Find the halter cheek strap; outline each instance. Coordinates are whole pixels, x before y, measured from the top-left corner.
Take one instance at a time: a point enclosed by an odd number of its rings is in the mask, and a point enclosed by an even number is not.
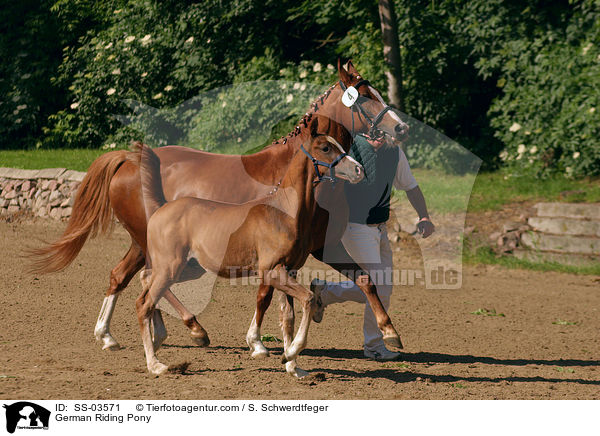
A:
[[[335,171],[334,167],[345,157],[348,155],[345,152],[337,156],[336,159],[329,163],[318,160],[311,155],[301,144],[300,148],[308,157],[312,162],[314,166],[318,179],[316,182],[317,184],[323,180],[329,181],[335,184]],[[319,171],[319,166],[323,166],[330,169],[330,175],[321,175]]]
[[[391,106],[385,105],[383,109],[372,119],[359,102],[360,94],[355,103],[350,107],[352,111],[352,137],[356,136],[355,135],[354,122],[354,112],[359,112],[367,121],[369,125],[369,135],[372,136],[378,125],[387,112],[394,109]],[[370,82],[364,79],[362,79],[353,86],[357,90],[360,86],[365,85],[369,86]],[[348,89],[344,83],[340,79],[339,83],[341,88],[344,92]]]

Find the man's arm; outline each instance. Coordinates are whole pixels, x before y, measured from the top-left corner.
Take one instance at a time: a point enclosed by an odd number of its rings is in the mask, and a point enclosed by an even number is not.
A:
[[[427,238],[435,231],[435,227],[429,217],[425,199],[418,185],[414,188],[406,191],[406,195],[409,201],[417,213],[420,219],[417,225],[417,229],[423,238]]]

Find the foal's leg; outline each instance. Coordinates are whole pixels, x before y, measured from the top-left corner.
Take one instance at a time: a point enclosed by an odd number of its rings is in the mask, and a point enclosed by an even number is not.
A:
[[[154,345],[152,338],[151,325],[151,320],[154,315],[156,303],[168,288],[172,282],[164,273],[160,272],[156,274],[152,274],[150,270],[143,270],[140,276],[143,289],[142,293],[136,301],[136,307],[141,334],[146,356],[147,366],[149,372],[155,375],[160,375],[164,373],[168,370],[168,366],[164,365],[156,357]]]
[[[110,285],[103,302],[94,331],[94,334],[97,340],[103,343],[103,349],[117,350],[120,346],[110,333],[110,323],[119,294],[129,283],[133,276],[141,269],[144,264],[144,257],[142,251],[138,245],[132,239],[132,243],[127,253],[115,268],[111,271],[110,278]]]
[[[247,343],[250,349],[252,357],[269,357],[269,352],[261,341],[260,330],[265,313],[269,306],[273,295],[273,287],[262,284],[259,287],[257,295],[257,306],[250,326],[246,338]]]
[[[326,263],[344,275],[352,275],[351,279],[354,280],[360,275],[364,275],[367,281],[359,283],[355,282],[365,295],[376,318],[377,324],[383,335],[383,339],[386,345],[402,349],[403,346],[400,338],[378,296],[376,287],[370,276],[364,273],[362,268],[352,260],[345,250],[340,242],[338,247],[334,248],[336,252],[335,258],[339,260],[335,262],[323,261],[323,249],[317,251],[312,253],[315,258]]]
[[[284,346],[284,355],[288,349],[289,350],[293,340],[295,317],[293,301],[293,298],[282,293],[280,297],[280,323],[282,331]],[[285,362],[287,372],[299,378],[305,377],[309,372],[297,367],[297,363],[295,359]]]
[[[298,331],[291,344],[284,351],[281,363],[294,362],[294,364],[286,367],[289,373],[296,376],[303,376],[295,365],[295,361],[299,353],[306,347],[308,330],[311,318],[315,308],[314,301],[314,294],[297,283],[295,279],[290,276],[282,265],[279,265],[274,268],[263,275],[263,282],[268,285],[280,290],[290,297],[297,298],[302,305],[303,314]]]

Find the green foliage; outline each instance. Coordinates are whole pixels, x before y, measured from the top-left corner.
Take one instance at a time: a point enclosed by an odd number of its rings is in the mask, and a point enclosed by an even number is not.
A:
[[[502,81],[504,94],[491,106],[492,126],[496,128],[496,136],[507,146],[500,155],[514,174],[529,174],[546,177],[557,172],[569,178],[579,178],[592,175],[600,175],[600,110],[600,41],[600,6],[597,1],[585,1],[580,3],[564,34],[549,33],[532,41],[522,40],[514,43],[511,62],[504,67]]]
[[[471,314],[478,315],[498,317],[505,317],[505,314],[501,313],[497,313],[495,309],[493,309],[489,310],[484,308],[480,308],[475,311],[471,312]]]

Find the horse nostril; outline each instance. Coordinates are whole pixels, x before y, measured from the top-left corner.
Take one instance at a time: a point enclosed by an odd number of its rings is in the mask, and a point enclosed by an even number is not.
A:
[[[357,176],[361,175],[361,168],[360,166],[356,166],[355,168],[355,172]]]

